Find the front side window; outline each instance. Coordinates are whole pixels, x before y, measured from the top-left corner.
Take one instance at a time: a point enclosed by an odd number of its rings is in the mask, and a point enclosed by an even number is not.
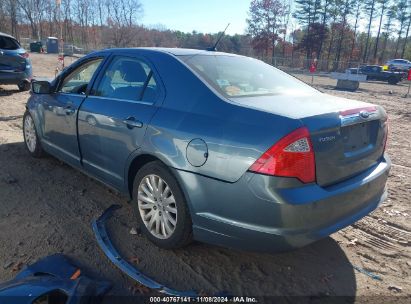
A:
[[[123,57],[119,56],[114,58],[105,72],[100,82],[95,90],[93,90],[93,95],[103,97],[136,101],[141,101],[154,102],[157,94],[157,84],[153,76],[153,72],[147,64],[137,58]]]
[[[94,60],[89,61],[83,64],[68,75],[64,79],[60,87],[60,92],[74,94],[85,94],[88,85],[103,59],[99,58]]]
[[[224,55],[201,55],[187,56],[179,56],[183,61],[198,73],[202,79],[226,97],[239,97],[262,96],[284,94],[299,94],[304,93],[315,92],[317,91],[301,81],[261,61],[248,57]]]

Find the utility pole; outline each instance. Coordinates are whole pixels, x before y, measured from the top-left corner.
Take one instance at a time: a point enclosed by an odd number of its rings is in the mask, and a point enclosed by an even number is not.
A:
[[[61,17],[61,0],[56,0],[56,6],[58,19],[60,30],[60,36],[58,41],[59,43],[59,47],[58,62],[56,70],[56,74],[64,69],[64,48],[63,31],[63,27]]]

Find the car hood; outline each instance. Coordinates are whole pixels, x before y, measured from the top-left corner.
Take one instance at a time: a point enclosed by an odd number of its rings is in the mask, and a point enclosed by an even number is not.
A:
[[[230,98],[230,100],[240,105],[258,110],[267,112],[295,119],[299,119],[329,113],[333,113],[349,109],[371,106],[371,104],[354,100],[333,96],[319,92],[309,93],[291,93],[267,96]]]

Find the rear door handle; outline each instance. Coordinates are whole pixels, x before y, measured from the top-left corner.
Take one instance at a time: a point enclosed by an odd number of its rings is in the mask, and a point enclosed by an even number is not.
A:
[[[123,122],[129,129],[136,128],[141,128],[143,127],[143,123],[141,121],[137,120],[133,117],[128,117],[127,119],[123,120]]]
[[[71,106],[67,106],[65,109],[66,116],[67,115],[71,115],[75,112],[75,108],[74,110]]]

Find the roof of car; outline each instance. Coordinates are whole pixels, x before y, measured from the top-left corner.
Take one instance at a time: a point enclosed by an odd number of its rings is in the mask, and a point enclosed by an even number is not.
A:
[[[179,48],[175,48],[155,47],[139,47],[135,48],[125,48],[105,49],[109,51],[122,50],[143,50],[157,52],[166,53],[171,54],[175,56],[192,55],[221,55],[240,56],[234,54],[215,51],[201,50],[197,49]]]
[[[1,32],[0,31],[0,36],[3,36],[15,39],[16,38],[8,34]]]

